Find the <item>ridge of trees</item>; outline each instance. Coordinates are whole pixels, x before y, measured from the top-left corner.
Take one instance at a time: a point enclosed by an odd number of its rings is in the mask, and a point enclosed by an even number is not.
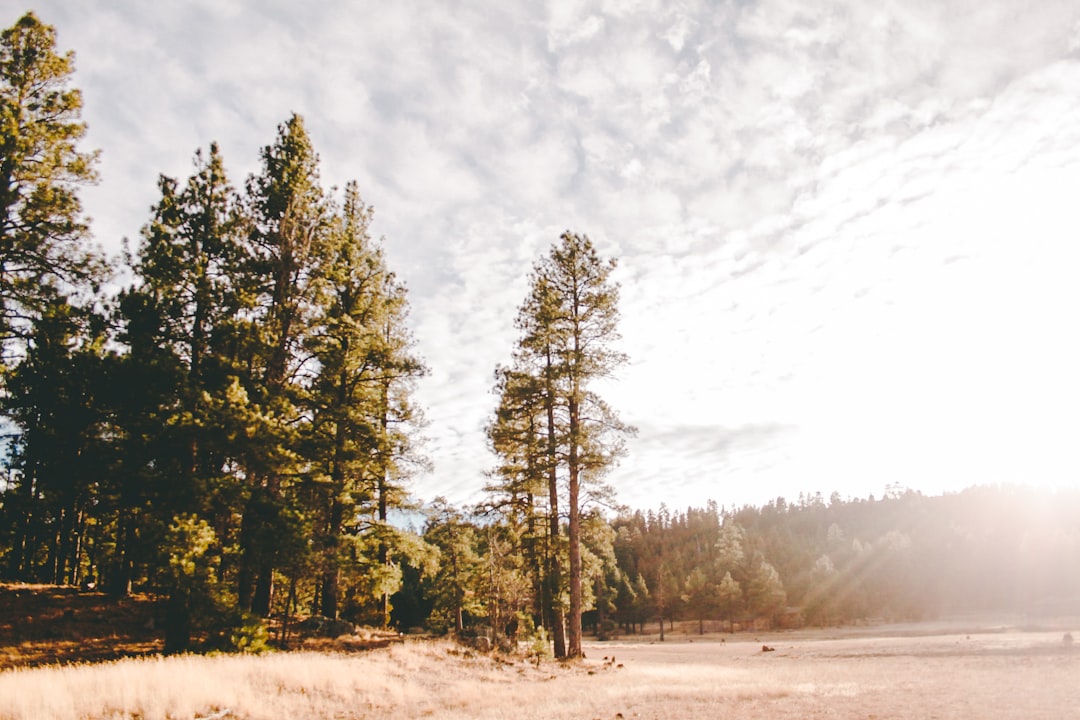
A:
[[[813,494],[789,503],[781,497],[761,507],[721,508],[714,502],[684,510],[624,511],[609,519],[593,511],[583,524],[585,624],[601,638],[643,632],[647,623],[663,637],[675,620],[693,622],[699,632],[729,632],[762,628],[838,625],[866,622],[912,621],[960,613],[1019,613],[1032,616],[1074,614],[1080,599],[1080,527],[1074,521],[1080,511],[1080,490],[1044,490],[1013,486],[978,486],[936,497],[894,487],[881,499],[844,499]],[[503,516],[496,522],[482,512],[470,519],[458,512],[451,527],[439,514],[429,518],[425,538],[442,549],[452,536],[457,558],[470,558],[471,574],[459,581],[455,597],[468,597],[471,602],[456,607],[476,624],[507,617],[507,606],[536,617],[535,565],[525,561],[532,538]],[[498,532],[521,547],[514,563],[495,564],[496,570],[518,580],[502,584],[520,588],[516,600],[500,599],[499,613],[493,613],[480,587],[467,579],[492,570],[481,536]],[[402,622],[442,627],[453,597],[429,595],[434,607],[429,616],[402,616]]]

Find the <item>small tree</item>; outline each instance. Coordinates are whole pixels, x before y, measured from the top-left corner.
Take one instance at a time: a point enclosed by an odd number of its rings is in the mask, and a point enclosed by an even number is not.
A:
[[[691,616],[697,618],[699,623],[699,635],[704,634],[704,619],[710,616],[716,611],[718,595],[717,587],[708,577],[704,570],[700,567],[695,567],[685,580],[682,598]]]
[[[734,521],[728,520],[723,525],[716,543],[717,562],[720,570],[737,572],[743,564],[745,557],[744,545],[745,541],[745,530]]]
[[[772,616],[784,608],[786,601],[786,595],[778,573],[772,565],[758,557],[753,565],[746,583],[746,605],[749,611],[759,616]]]
[[[636,577],[632,586],[633,608],[633,618],[637,625],[639,630],[643,632],[645,622],[652,614],[654,607],[653,599],[650,590],[644,577],[639,573]]]
[[[739,583],[735,581],[729,570],[724,576],[716,589],[716,601],[718,610],[722,618],[726,619],[729,624],[729,632],[733,632],[733,619],[742,607],[743,594]]]
[[[215,533],[208,523],[193,514],[175,517],[165,536],[163,551],[169,557],[166,569],[169,592],[164,629],[165,633],[164,651],[168,654],[189,650],[193,630],[197,624],[205,625],[214,621],[225,609],[223,589],[218,583],[217,576],[220,553]]]
[[[467,520],[443,498],[439,497],[434,501],[424,534],[424,539],[439,551],[438,569],[424,584],[433,605],[429,623],[433,628],[444,630],[452,628],[459,633],[463,630],[465,614],[476,615],[482,613],[482,607],[475,591],[477,577],[481,571],[481,560],[477,549],[478,539],[475,526]]]
[[[662,564],[657,568],[657,575],[652,596],[653,603],[659,622],[660,641],[665,640],[665,619],[672,622],[682,594],[677,579],[674,574]]]

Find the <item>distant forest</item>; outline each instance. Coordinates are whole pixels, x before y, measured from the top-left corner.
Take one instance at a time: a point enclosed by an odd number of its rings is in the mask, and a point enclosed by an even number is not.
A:
[[[96,153],[78,149],[85,131],[71,53],[58,53],[54,29],[29,12],[0,35],[0,409],[7,435],[6,473],[0,481],[0,580],[81,585],[118,596],[139,590],[161,596],[166,651],[206,648],[255,649],[266,643],[266,620],[313,615],[359,623],[527,639],[561,657],[580,656],[583,631],[606,637],[687,619],[710,631],[918,618],[959,611],[1077,612],[1080,590],[1080,492],[992,487],[933,498],[899,488],[880,500],[811,496],[754,507],[621,512],[604,479],[634,432],[594,390],[596,380],[613,375],[627,359],[617,351],[619,286],[609,279],[616,260],[601,258],[587,236],[567,231],[534,265],[516,323],[520,338],[493,373],[494,402],[487,434],[496,459],[481,506],[463,509],[439,499],[421,508],[409,492],[410,479],[428,468],[417,439],[424,420],[413,399],[416,381],[427,373],[410,331],[407,292],[370,232],[373,213],[353,182],[340,191],[321,185],[318,159],[301,117],[290,116],[260,153],[259,171],[234,185],[216,144],[195,152],[190,177],[160,177],[157,200],[123,261],[127,287],[109,285],[117,269],[91,247],[78,190],[95,180]],[[390,520],[396,512],[425,517],[422,527],[406,529]]]

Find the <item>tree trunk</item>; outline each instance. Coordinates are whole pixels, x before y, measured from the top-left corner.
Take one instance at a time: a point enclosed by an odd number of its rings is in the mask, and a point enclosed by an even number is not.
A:
[[[191,622],[190,601],[188,593],[178,588],[174,588],[170,594],[167,604],[164,626],[165,637],[164,642],[164,653],[168,655],[184,652],[189,649],[191,641]]]
[[[290,579],[288,597],[287,595],[284,617],[282,621],[280,640],[280,647],[284,650],[288,650],[289,635],[292,615],[296,608],[297,602],[297,595],[296,591],[297,585],[297,579],[295,573]]]
[[[389,489],[389,457],[390,451],[388,435],[389,423],[389,396],[390,382],[387,378],[382,384],[382,402],[380,424],[382,447],[381,470],[378,483],[378,519],[385,524],[388,517],[388,503],[387,496]],[[389,627],[391,606],[389,593],[384,592],[381,599],[382,626]],[[390,564],[390,558],[389,549],[385,542],[380,542],[378,550],[378,560],[385,567]],[[389,337],[390,329],[388,325],[385,329],[386,336]]]
[[[337,620],[338,614],[340,572],[338,555],[344,514],[344,507],[340,498],[345,489],[345,465],[346,429],[344,423],[338,421],[335,436],[335,447],[331,481],[331,491],[330,510],[326,529],[324,567],[321,592],[321,615]],[[346,379],[343,374],[338,379],[338,393],[337,402],[343,408],[347,400],[346,393]]]
[[[547,382],[548,386],[545,395],[545,402],[547,418],[548,450],[549,526],[550,550],[549,597],[551,605],[551,626],[555,658],[564,658],[567,654],[564,618],[559,598],[562,582],[558,543],[560,533],[558,507],[557,443],[552,382],[549,376]],[[552,367],[552,358],[549,351],[546,358],[549,374]]]
[[[274,566],[272,562],[265,561],[259,565],[255,586],[255,591],[251,607],[252,612],[262,617],[268,617],[271,613],[274,585]]]
[[[335,496],[331,504],[328,532],[328,542],[326,562],[323,573],[321,591],[321,614],[325,617],[337,620],[339,611],[339,588],[340,572],[337,555],[338,545],[338,535],[343,519],[343,506],[337,496],[335,483]]]
[[[569,468],[569,486],[568,490],[569,516],[568,530],[570,575],[569,580],[568,656],[573,658],[582,656],[582,628],[581,624],[582,608],[582,565],[580,543],[580,470],[578,460],[578,451],[577,432],[579,424],[577,400],[572,397],[569,403],[569,419],[570,441],[568,462]]]
[[[379,499],[378,508],[379,520],[384,523],[387,521],[388,513],[386,494],[387,491],[385,475],[380,479],[379,490]],[[382,627],[390,627],[390,619],[391,609],[390,594],[384,591],[381,601]],[[389,548],[385,542],[380,542],[378,550],[378,559],[384,568],[391,564]]]
[[[551,556],[549,560],[551,567],[548,577],[548,597],[551,616],[551,636],[554,647],[555,657],[566,657],[566,624],[562,606],[558,599],[563,582],[563,564],[558,558],[558,520],[556,488],[552,483],[553,508],[550,521],[551,543]]]
[[[260,491],[256,488],[247,502],[241,520],[240,535],[239,542],[241,551],[239,561],[237,595],[238,607],[243,611],[251,611],[255,592],[256,563],[255,558],[254,538],[256,522],[254,496]]]
[[[135,542],[134,522],[127,511],[122,510],[120,516],[117,532],[117,555],[109,578],[108,587],[109,594],[115,597],[125,597],[131,594],[132,586],[133,564],[131,555]]]
[[[262,617],[270,616],[274,590],[274,574],[277,549],[277,538],[273,537],[272,530],[281,503],[279,481],[275,476],[265,478],[253,490],[246,506],[241,529],[241,568],[239,593],[240,607]]]

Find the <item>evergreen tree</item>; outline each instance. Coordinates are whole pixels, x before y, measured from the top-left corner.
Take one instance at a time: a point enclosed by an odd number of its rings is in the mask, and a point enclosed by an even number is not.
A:
[[[0,34],[0,342],[26,332],[30,322],[54,302],[54,289],[68,296],[71,290],[88,287],[103,277],[104,263],[84,246],[89,228],[81,213],[78,188],[97,179],[93,169],[97,154],[80,152],[76,146],[87,130],[80,118],[82,101],[79,90],[69,87],[74,67],[74,53],[57,54],[54,28],[42,23],[31,11]]]
[[[551,286],[558,301],[555,328],[555,343],[558,360],[557,367],[566,415],[566,466],[567,478],[569,575],[568,656],[581,656],[582,571],[581,552],[581,525],[582,509],[587,497],[583,492],[590,484],[592,493],[604,493],[598,480],[623,452],[622,435],[632,430],[622,424],[603,400],[589,389],[594,380],[609,376],[626,358],[610,346],[618,337],[618,285],[611,282],[610,276],[616,261],[602,261],[587,236],[566,232],[538,272]]]
[[[427,595],[432,602],[432,615],[429,623],[432,628],[438,630],[453,629],[459,633],[464,629],[466,615],[479,615],[482,611],[481,598],[475,593],[477,577],[481,572],[481,561],[476,526],[465,519],[460,511],[450,506],[444,498],[439,497],[433,501],[424,533],[424,539],[439,551],[439,569],[425,584]]]
[[[411,439],[422,418],[410,399],[414,380],[425,372],[424,366],[411,352],[412,341],[406,327],[407,309],[405,291],[386,266],[382,252],[368,236],[372,210],[362,202],[354,182],[346,187],[344,204],[318,251],[318,264],[312,284],[315,309],[304,344],[317,366],[305,395],[312,419],[309,448],[304,449],[326,484],[318,535],[324,556],[321,586],[322,615],[336,618],[339,608],[339,588],[346,534],[353,537],[352,550],[359,549],[357,517],[368,516],[371,522],[385,527],[390,509],[404,507],[408,497],[402,483],[412,464],[420,463]],[[373,548],[383,566],[391,562],[392,547],[384,541],[394,535],[382,533]],[[388,592],[381,597],[383,624],[389,621]]]
[[[726,572],[716,588],[716,604],[721,617],[728,620],[729,626],[729,631],[733,631],[734,616],[741,610],[743,593],[739,583],[735,581],[730,572]]]
[[[786,595],[779,575],[773,566],[758,556],[754,561],[745,585],[745,605],[754,614],[760,616],[772,616],[783,610],[786,602]]]
[[[261,170],[247,180],[245,209],[250,219],[252,252],[243,277],[250,282],[255,306],[251,314],[248,334],[254,341],[247,361],[250,372],[245,381],[249,397],[260,409],[260,422],[244,462],[249,488],[241,526],[240,607],[265,616],[272,608],[274,569],[290,559],[282,554],[283,548],[303,546],[295,536],[287,542],[286,535],[302,530],[289,510],[287,481],[299,478],[307,469],[296,451],[303,418],[298,406],[299,376],[303,358],[299,351],[313,312],[310,301],[315,256],[329,224],[328,204],[318,180],[318,161],[301,118],[295,114],[278,128],[276,141],[262,150]]]
[[[76,309],[58,297],[31,324],[23,361],[10,372],[1,408],[16,428],[9,452],[16,481],[4,494],[0,508],[0,574],[7,578],[28,581],[74,584],[94,575],[94,550],[101,537],[97,534],[94,513],[109,479],[110,453],[102,433],[108,417],[108,368],[111,362],[104,350],[105,340],[103,319]]]
[[[709,580],[706,570],[699,566],[694,568],[684,581],[684,590],[682,598],[691,616],[697,618],[699,625],[699,634],[704,634],[704,619],[712,615],[716,609],[718,592],[715,584]]]
[[[141,381],[138,398],[125,417],[125,451],[120,470],[122,480],[140,488],[139,493],[148,499],[150,513],[142,513],[139,531],[143,537],[156,538],[161,553],[181,552],[164,540],[177,517],[189,517],[192,522],[211,521],[218,554],[235,539],[235,518],[241,512],[236,464],[243,455],[245,425],[256,415],[238,390],[236,318],[251,308],[243,292],[239,270],[245,259],[244,221],[236,192],[228,182],[219,150],[212,144],[207,155],[196,151],[193,174],[183,185],[165,175],[159,179],[160,199],[142,233],[142,241],[131,264],[138,283],[122,295],[120,305],[130,352],[125,360],[133,381]],[[178,633],[167,641],[172,649],[185,649],[190,633],[189,602],[175,601],[166,631]],[[188,590],[166,575],[167,591],[187,594]],[[169,557],[161,557],[154,564],[165,565]],[[126,577],[117,589],[122,590],[131,580]]]
[[[618,286],[610,280],[615,261],[602,261],[587,237],[565,232],[550,254],[534,267],[529,294],[519,312],[517,324],[521,333],[512,373],[504,384],[495,428],[501,435],[496,440],[523,434],[527,439],[495,447],[506,460],[519,461],[539,449],[543,460],[528,466],[532,478],[547,477],[549,536],[559,537],[560,480],[565,482],[566,531],[569,571],[566,640],[563,648],[560,604],[557,600],[562,585],[561,566],[557,552],[549,554],[549,578],[556,655],[575,657],[581,655],[581,617],[583,609],[582,512],[587,502],[606,496],[601,477],[623,451],[622,436],[630,431],[591,388],[596,380],[609,376],[626,358],[611,347],[617,338]],[[519,403],[513,392],[522,390],[529,403]],[[507,419],[506,408],[521,409]],[[517,381],[521,375],[531,378],[531,382]]]
[[[508,368],[497,368],[496,375],[499,404],[487,431],[492,448],[502,461],[494,473],[497,480],[486,488],[491,498],[489,509],[496,511],[514,528],[532,585],[532,615],[554,640],[557,653],[565,653],[561,603],[557,608],[555,602],[560,594],[562,554],[557,516],[549,510],[551,501],[558,503],[557,488],[553,499],[549,487],[548,427],[547,410],[542,381],[525,372]]]

